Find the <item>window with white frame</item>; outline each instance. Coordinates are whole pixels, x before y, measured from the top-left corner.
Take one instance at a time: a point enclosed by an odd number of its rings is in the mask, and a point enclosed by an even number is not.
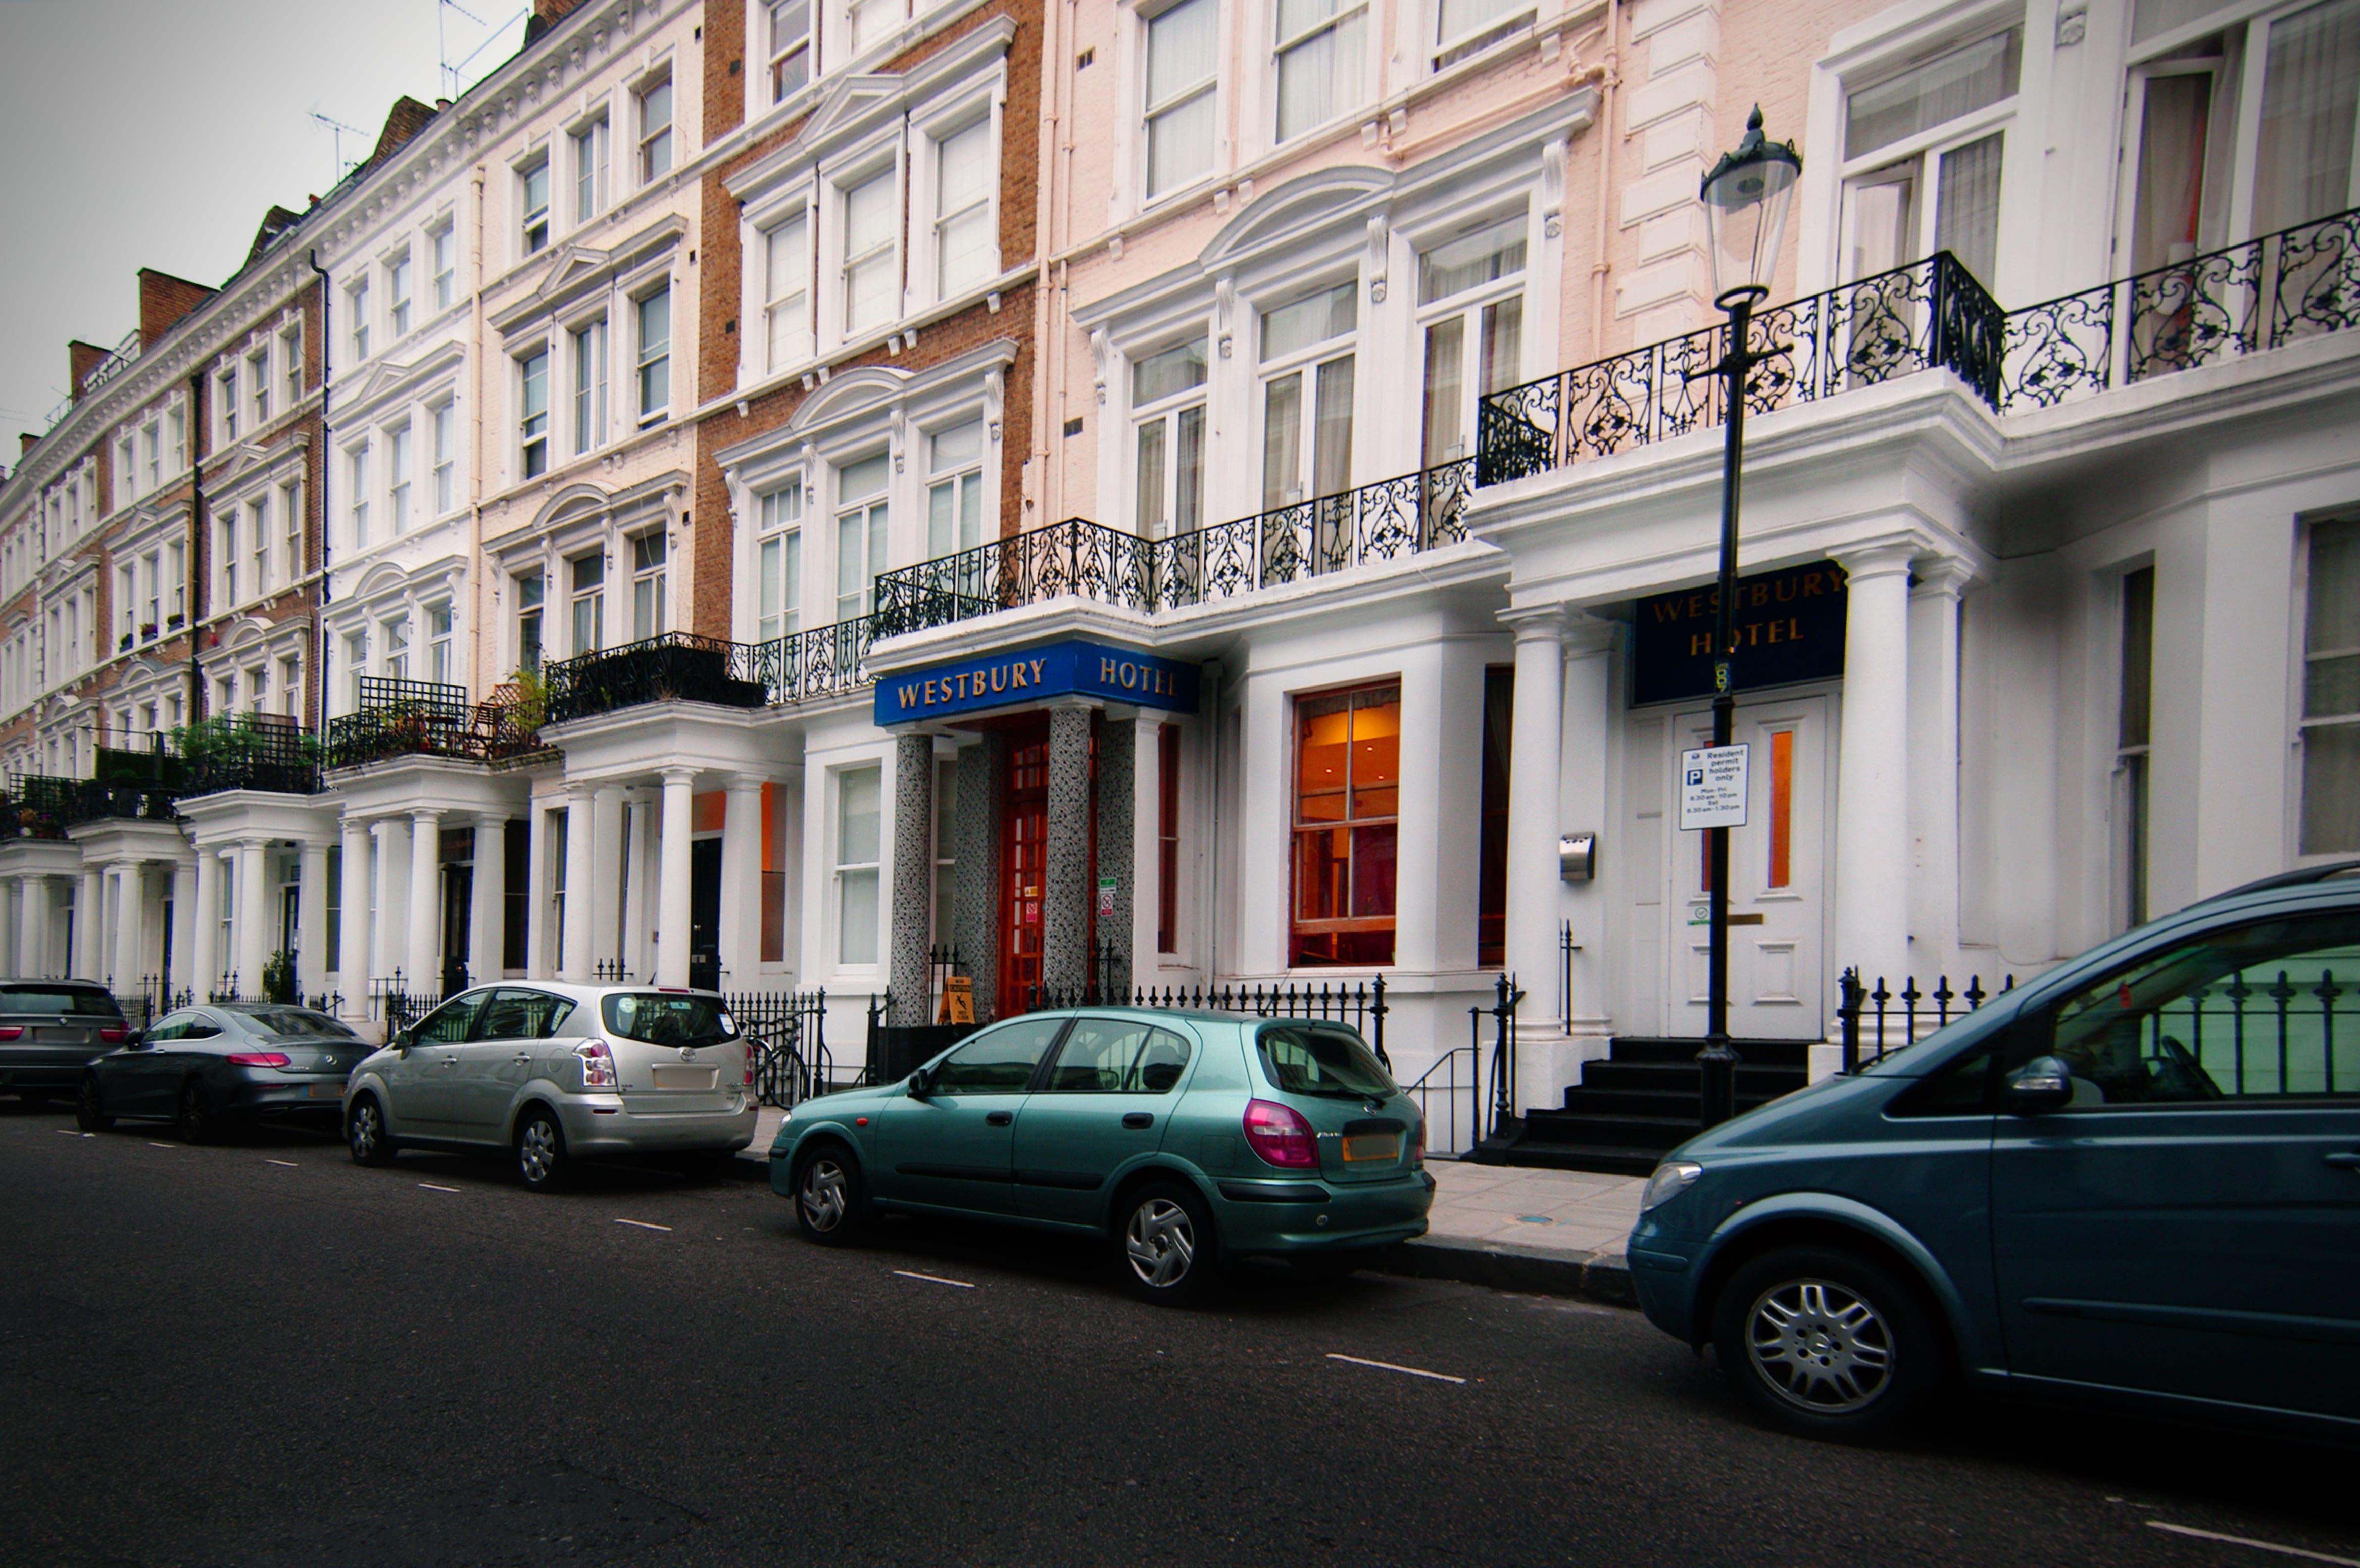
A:
[[[1206,341],[1200,337],[1134,358],[1131,368],[1131,405],[1133,420],[1134,501],[1133,530],[1140,537],[1169,537],[1202,527],[1207,364]]]
[[[758,641],[768,641],[797,633],[801,629],[803,484],[799,477],[759,496],[756,607]]]
[[[142,426],[142,443],[147,470],[146,488],[150,492],[160,487],[164,471],[164,444],[158,422],[151,422]]]
[[[1153,198],[1190,183],[1210,170],[1215,155],[1218,24],[1218,0],[1180,0],[1146,19],[1144,123],[1147,196]]]
[[[2302,753],[2302,796],[2299,851],[2305,856],[2360,850],[2360,521],[2334,520],[2312,522],[2309,532],[2306,633],[2304,643],[2300,740]]]
[[[453,685],[455,672],[453,606],[447,599],[429,605],[424,611],[428,639],[426,679],[436,684]]]
[[[641,86],[635,94],[638,118],[638,165],[639,184],[648,185],[668,174],[673,166],[673,83],[669,73]]]
[[[631,537],[633,610],[633,638],[642,640],[661,636],[665,630],[667,596],[666,588],[667,535],[660,529]]]
[[[216,520],[217,555],[220,590],[219,609],[227,609],[241,601],[240,558],[238,544],[240,518],[234,504]]]
[[[366,549],[369,543],[370,534],[369,447],[365,442],[348,449],[347,494],[350,498],[349,508],[351,547],[356,551]]]
[[[170,471],[179,472],[191,466],[187,437],[187,419],[183,410],[176,405],[167,411],[162,454],[169,460]]]
[[[383,621],[384,641],[384,675],[392,680],[407,680],[410,675],[410,623],[407,611],[399,611]]]
[[[217,375],[215,391],[220,438],[224,445],[237,441],[240,425],[240,405],[238,400],[238,379],[236,367],[234,362],[224,367]]]
[[[392,534],[398,536],[407,532],[410,521],[410,496],[412,434],[410,426],[405,422],[387,433],[387,471],[389,529]]]
[[[1531,25],[1535,15],[1532,0],[1439,0],[1437,9],[1437,33],[1433,64],[1437,71],[1449,66]]]
[[[165,624],[167,630],[176,630],[186,624],[188,580],[188,562],[186,541],[175,539],[167,544],[164,554],[165,574],[163,593],[169,608]]]
[[[547,156],[543,154],[518,171],[519,210],[521,214],[519,236],[523,254],[530,257],[547,247],[550,236],[549,203],[551,174]]]
[[[1367,0],[1275,0],[1276,141],[1284,143],[1317,127],[1362,104],[1366,44]]]
[[[137,625],[137,563],[134,560],[118,565],[115,572],[115,602],[116,608],[115,628],[118,649],[128,649],[134,641]]]
[[[907,0],[847,0],[843,9],[846,25],[846,55],[855,57],[869,49],[891,34],[907,17]]]
[[[456,248],[454,225],[446,219],[429,232],[427,239],[432,288],[434,307],[438,313],[450,308],[455,299],[455,269]]]
[[[411,322],[411,289],[412,269],[410,254],[405,250],[386,263],[386,273],[389,333],[398,341],[408,334]]]
[[[873,765],[842,770],[838,775],[838,817],[836,852],[839,963],[847,966],[872,965],[879,961],[880,875],[881,861],[881,768]]]
[[[890,463],[885,453],[840,467],[837,472],[836,620],[842,623],[870,613],[874,609],[874,582],[887,567]]]
[[[763,232],[766,337],[769,370],[775,371],[811,354],[810,315],[808,291],[811,267],[809,250],[810,222],[807,210],[800,209]]]
[[[351,352],[355,361],[367,359],[370,352],[370,289],[367,278],[363,277],[353,283],[347,291],[347,317]]]
[[[765,8],[771,104],[781,102],[804,86],[812,76],[811,0],[770,0]]]
[[[1263,314],[1262,324],[1262,507],[1268,510],[1349,489],[1355,378],[1353,346],[1357,323],[1357,283],[1348,281],[1310,294]]]
[[[569,341],[574,402],[573,438],[575,455],[588,454],[605,444],[610,428],[607,400],[607,328],[603,317],[571,331]]]
[[[928,556],[936,559],[983,543],[983,478],[984,425],[980,420],[955,425],[928,436]]]
[[[301,687],[301,655],[300,651],[282,655],[278,662],[278,688],[279,696],[279,711],[288,718],[300,717]]]
[[[138,473],[136,452],[136,440],[132,434],[126,433],[118,440],[116,446],[117,468],[117,492],[123,502],[137,499],[138,492]]]
[[[282,537],[282,567],[288,582],[292,583],[301,578],[305,572],[305,520],[301,480],[293,479],[279,485],[278,499],[280,532]]]
[[[249,596],[259,596],[270,591],[270,562],[272,537],[269,492],[264,491],[254,498],[247,505],[246,539],[250,580],[246,590]]]
[[[606,115],[603,111],[573,132],[570,137],[574,177],[574,223],[577,225],[587,223],[606,207],[609,184],[609,126]]]
[[[844,334],[847,338],[885,323],[898,315],[898,239],[901,223],[895,170],[890,165],[840,192],[843,241],[842,274]]]
[[[1995,272],[2005,129],[2016,94],[2022,51],[2022,29],[2015,27],[1954,48],[1871,85],[1847,85],[1843,129],[1844,182],[1841,240],[1842,278],[1849,281],[1875,277],[1947,248],[1988,289]]]
[[[604,572],[605,565],[603,552],[595,551],[572,559],[568,564],[571,578],[572,653],[578,655],[596,651],[603,646]]]
[[[642,426],[662,419],[670,410],[671,295],[668,286],[634,302],[637,329],[636,361],[638,419]]]
[[[259,713],[266,709],[268,694],[268,667],[266,663],[247,667],[245,673],[246,705],[249,711]]]
[[[298,405],[302,398],[305,374],[302,323],[299,319],[289,323],[279,336],[286,407],[290,409]]]
[[[368,640],[366,630],[363,629],[347,633],[344,641],[344,653],[345,672],[345,712],[356,711],[360,704],[361,682],[367,673]]]
[[[541,476],[549,467],[549,353],[545,347],[531,351],[518,360],[519,464],[521,477],[528,479]]]
[[[245,373],[246,392],[250,401],[253,426],[257,430],[268,422],[271,416],[271,392],[272,381],[269,372],[269,347],[267,341],[247,356]]]
[[[455,505],[455,462],[457,441],[454,401],[446,400],[432,407],[429,411],[432,464],[432,504],[436,517],[449,513]]]
[[[997,270],[991,210],[996,171],[992,151],[991,123],[988,115],[934,140],[934,238],[936,298],[947,298],[992,277]]]
[[[518,668],[525,672],[539,674],[543,661],[543,624],[545,588],[543,574],[537,568],[519,575],[513,579],[516,590]]]
[[[1479,400],[1518,383],[1522,348],[1523,291],[1527,237],[1526,217],[1522,213],[1484,225],[1420,253],[1418,295],[1424,357],[1422,467],[1430,468],[1470,455]]]

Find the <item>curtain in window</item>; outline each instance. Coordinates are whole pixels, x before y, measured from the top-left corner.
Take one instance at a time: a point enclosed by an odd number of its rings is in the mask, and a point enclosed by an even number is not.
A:
[[[2132,249],[2132,270],[2143,272],[2195,256],[2203,195],[2204,159],[2213,79],[2209,72],[2149,78],[2146,86]]]
[[[2256,234],[2269,234],[2353,206],[2352,181],[2356,106],[2360,106],[2360,0],[2329,0],[2271,25],[2263,99],[2254,221]]]
[[[1950,251],[1988,291],[1994,288],[2004,136],[1998,133],[1941,155],[1934,247]]]

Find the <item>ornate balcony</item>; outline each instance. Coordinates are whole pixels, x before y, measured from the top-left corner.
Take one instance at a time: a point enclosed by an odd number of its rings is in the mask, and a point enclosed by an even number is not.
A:
[[[744,644],[683,632],[672,632],[552,663],[547,667],[547,723],[563,723],[642,704],[687,699],[738,707],[759,707],[768,704],[770,687],[764,677],[764,652],[778,644]]]
[[[13,773],[5,795],[0,795],[0,840],[14,839],[63,840],[68,819],[76,808],[75,792],[78,781]]]
[[[330,719],[324,765],[333,771],[404,756],[435,756],[489,763],[516,762],[539,751],[538,730],[541,720],[520,697],[471,705],[463,686],[367,676],[361,680],[357,711]]]

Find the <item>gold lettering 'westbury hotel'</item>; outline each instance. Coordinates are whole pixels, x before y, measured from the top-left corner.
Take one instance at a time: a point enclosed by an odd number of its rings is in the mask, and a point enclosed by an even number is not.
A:
[[[1832,593],[1841,586],[1841,578],[1832,572],[1814,570],[1778,582],[1739,585],[1739,615],[1771,605]],[[1738,648],[1804,640],[1799,619],[1789,618],[1742,622],[1732,629]],[[1718,607],[1718,589],[1710,589],[1655,604],[1653,608],[1658,623],[1714,616]],[[1709,629],[1690,634],[1689,653],[1694,656],[1706,656],[1711,652],[1712,632]]]
[[[903,712],[986,695],[1010,694],[1039,687],[1043,683],[1044,659],[1014,657],[998,663],[952,674],[899,684],[896,690],[897,707]],[[1172,673],[1149,664],[1101,654],[1099,678],[1105,686],[1150,696],[1175,696],[1176,687]]]

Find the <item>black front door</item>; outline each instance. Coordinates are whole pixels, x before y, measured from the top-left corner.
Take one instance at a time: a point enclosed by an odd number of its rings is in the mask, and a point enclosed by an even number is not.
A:
[[[691,872],[690,985],[705,989],[718,989],[720,981],[718,949],[723,839],[716,837],[693,840]],[[749,983],[749,977],[738,977],[741,985]]]
[[[458,862],[443,866],[442,889],[442,995],[453,997],[474,982],[466,970],[471,946],[471,927],[473,865]]]

